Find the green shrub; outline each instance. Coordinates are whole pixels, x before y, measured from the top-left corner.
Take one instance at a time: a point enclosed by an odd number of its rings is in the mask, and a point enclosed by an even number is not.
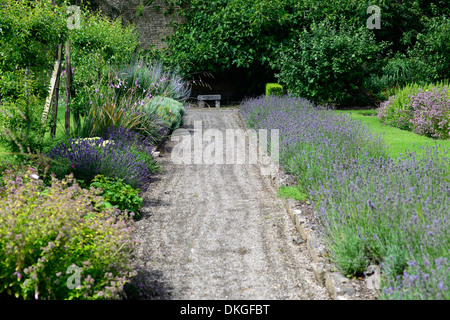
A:
[[[143,109],[147,112],[158,116],[171,132],[183,125],[183,117],[185,113],[184,106],[179,102],[173,99],[167,97],[157,96],[150,99],[143,105]]]
[[[134,255],[135,243],[132,237],[133,220],[115,208],[102,208],[102,197],[89,190],[81,189],[70,176],[62,181],[54,179],[51,187],[46,187],[34,168],[22,173],[8,170],[3,177],[5,187],[0,192],[0,268],[0,291],[25,299],[115,299],[123,297],[123,287],[134,274]]]
[[[133,189],[131,186],[124,183],[123,179],[106,177],[102,175],[98,175],[91,181],[90,188],[102,189],[100,195],[104,198],[103,206],[108,207],[114,206],[123,211],[128,210],[136,219],[140,218],[140,210],[143,200],[139,195],[140,189]]]
[[[416,60],[420,60],[425,68],[423,68],[422,73],[426,73],[427,80],[430,82],[440,81],[441,80],[450,79],[450,17],[444,15],[430,18],[426,23],[424,31],[417,35],[417,41],[413,48],[409,52],[412,57],[416,57]]]
[[[282,51],[280,59],[274,66],[280,70],[276,77],[282,85],[283,83],[290,94],[303,97],[317,103],[332,102],[339,104],[350,103],[354,104],[366,102],[367,97],[363,85],[363,79],[369,75],[377,68],[379,56],[384,45],[376,42],[373,33],[365,27],[359,27],[340,25],[326,21],[318,23],[313,23],[309,30],[305,30]]]
[[[19,98],[14,101],[5,101],[2,105],[0,102],[0,144],[4,146],[8,151],[17,153],[40,152],[43,150],[45,144],[44,137],[44,133],[47,127],[41,122],[41,118],[43,109],[43,105],[37,96],[31,96],[27,99]]]
[[[49,1],[22,1],[0,0],[0,46],[1,50],[0,59],[0,100],[13,99],[23,96],[26,76],[26,71],[28,67],[28,81],[26,85],[29,95],[47,96],[49,76],[46,74],[52,69],[54,62],[54,48],[57,44],[64,43],[68,35],[66,7],[52,6]]]
[[[374,95],[378,97],[381,101],[386,100],[391,96],[395,94],[395,91],[411,83],[426,84],[429,80],[429,71],[425,62],[420,60],[415,57],[409,57],[401,52],[392,57],[387,59],[385,65],[380,70],[380,74],[374,73],[364,81],[364,86]]]
[[[71,42],[71,64],[74,69],[72,89],[77,93],[72,102],[71,108],[73,112],[84,114],[89,110],[89,104],[90,98],[88,88],[92,92],[99,81],[104,85],[109,86],[111,81],[106,75],[110,72],[110,67],[118,66],[129,62],[132,58],[136,50],[139,43],[139,36],[133,25],[122,26],[121,18],[111,19],[105,16],[102,16],[100,12],[93,13],[86,9],[81,11],[80,25],[80,29],[74,29],[69,31],[69,38]]]
[[[265,95],[267,96],[272,95],[277,96],[281,96],[283,93],[283,86],[279,85],[281,84],[273,83],[267,83],[266,86],[265,91]]]

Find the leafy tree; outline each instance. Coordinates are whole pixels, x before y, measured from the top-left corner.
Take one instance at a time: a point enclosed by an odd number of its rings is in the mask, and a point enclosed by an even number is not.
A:
[[[310,30],[311,25],[326,21],[342,22],[355,28],[365,28],[370,14],[366,12],[369,5],[366,0],[338,0],[328,1],[306,0],[216,0],[212,1],[190,0],[173,1],[183,9],[178,12],[184,23],[174,23],[175,32],[168,40],[168,48],[164,51],[166,63],[180,65],[186,74],[205,71],[218,75],[224,75],[229,79],[235,74],[238,81],[230,80],[242,87],[257,86],[262,93],[264,87],[262,82],[275,81],[274,74],[279,73],[277,61],[284,51],[290,51],[304,29]],[[428,20],[439,15],[449,16],[449,9],[445,0],[426,1],[422,0],[374,0],[369,4],[378,6],[381,11],[381,29],[370,30],[377,44],[390,44],[383,53],[385,59],[379,58],[385,66],[390,58],[399,53],[406,54],[416,43],[427,27]],[[382,66],[372,72],[381,76]]]
[[[312,24],[310,30],[305,30],[283,50],[281,57],[275,67],[281,71],[276,75],[280,82],[286,85],[289,93],[306,98],[318,103],[328,102],[347,103],[357,104],[356,98],[360,99],[365,97],[363,85],[363,79],[371,73],[378,66],[377,62],[381,58],[379,53],[383,48],[383,44],[376,43],[373,34],[365,27],[356,28],[351,25],[338,25],[326,21]]]
[[[48,70],[52,70],[56,45],[64,42],[68,35],[65,16],[62,8],[54,6],[48,1],[22,1],[0,0],[0,100],[18,98],[23,92],[25,85],[25,69],[28,69],[28,94],[46,95],[46,88],[48,84],[43,81]],[[41,80],[32,82],[33,79]]]

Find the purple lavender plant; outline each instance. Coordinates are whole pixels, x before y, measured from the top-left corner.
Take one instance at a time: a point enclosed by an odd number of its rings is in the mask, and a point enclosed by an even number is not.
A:
[[[106,140],[110,140],[114,141],[116,147],[120,147],[129,146],[136,148],[137,150],[146,152],[152,154],[154,149],[153,140],[150,136],[145,136],[133,130],[121,126],[117,127],[111,126],[104,131],[103,138]]]
[[[390,159],[385,152],[385,146],[381,139],[373,135],[362,125],[341,114],[337,115],[324,108],[315,108],[306,100],[299,98],[270,98],[266,99],[251,99],[243,102],[240,112],[253,128],[280,129],[280,165],[297,178],[305,192],[309,192],[317,211],[326,236],[331,257],[346,274],[362,275],[370,263],[381,264],[386,292],[380,298],[415,298],[420,297],[449,299],[449,283],[448,260],[450,250],[450,221],[449,217],[450,197],[450,158],[447,150],[443,153],[439,145],[425,150],[420,158],[410,152],[397,159]]]
[[[55,160],[66,164],[77,180],[82,180],[87,186],[98,173],[108,177],[116,178],[122,178],[124,182],[135,188],[141,187],[145,184],[149,182],[151,172],[147,163],[137,157],[133,151],[131,146],[124,143],[120,143],[116,146],[113,141],[106,142],[102,137],[94,140],[80,139],[69,139],[67,143],[60,143],[50,150],[48,156]]]

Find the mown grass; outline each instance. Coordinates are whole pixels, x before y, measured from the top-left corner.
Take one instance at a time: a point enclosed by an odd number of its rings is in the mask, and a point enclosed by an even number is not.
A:
[[[278,197],[285,199],[293,199],[299,201],[303,201],[307,200],[308,196],[304,193],[302,192],[298,186],[282,186],[278,189],[277,193]]]
[[[63,140],[67,138],[65,130],[65,105],[61,102],[58,107],[56,133],[52,139],[50,131],[45,132],[43,142],[44,140],[44,145],[52,145],[57,142]],[[16,156],[9,151],[4,145],[0,144],[0,160],[8,162],[16,162]],[[70,125],[71,131],[72,133],[75,127],[75,123],[73,113],[71,113],[71,120]],[[83,118],[81,118],[81,124],[83,124]]]
[[[385,141],[388,146],[388,155],[394,159],[405,155],[405,153],[414,152],[419,157],[424,154],[424,147],[431,147],[436,144],[440,145],[445,149],[450,150],[450,140],[436,140],[407,131],[385,125],[376,117],[376,110],[351,110],[339,111],[335,110],[336,113],[342,112],[351,115],[356,120],[361,122],[373,132],[379,135]]]

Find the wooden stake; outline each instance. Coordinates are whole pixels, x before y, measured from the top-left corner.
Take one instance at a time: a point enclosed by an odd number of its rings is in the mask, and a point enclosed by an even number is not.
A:
[[[65,126],[66,134],[69,135],[70,133],[70,114],[71,84],[71,80],[72,74],[70,56],[70,42],[68,39],[65,44],[65,51],[66,57],[65,55],[66,69],[65,91]]]

